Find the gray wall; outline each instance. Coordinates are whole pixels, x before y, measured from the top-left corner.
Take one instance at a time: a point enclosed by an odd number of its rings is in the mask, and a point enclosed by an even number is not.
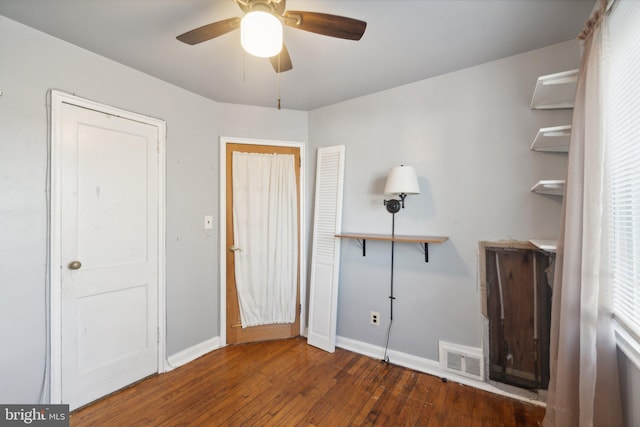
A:
[[[383,206],[383,190],[388,168],[402,164],[415,166],[422,194],[407,197],[406,208],[396,215],[396,234],[450,236],[448,243],[430,246],[430,261],[425,263],[418,244],[396,244],[394,320],[390,343],[390,349],[437,361],[439,340],[481,348],[482,321],[477,280],[477,247],[480,240],[556,238],[559,231],[561,198],[540,196],[529,192],[530,187],[540,179],[563,179],[566,174],[566,154],[534,153],[529,147],[539,127],[570,124],[571,111],[532,111],[529,106],[537,76],[578,68],[580,55],[578,43],[571,41],[311,111],[309,118],[310,152],[322,145],[345,144],[346,148],[343,231],[382,233],[391,233],[391,216]],[[338,336],[384,347],[386,329],[389,319],[390,243],[368,241],[366,258],[354,241],[344,241],[342,250],[338,318]],[[378,327],[368,325],[370,310],[381,312],[382,326]]]
[[[0,354],[0,403],[36,403],[39,399],[45,364],[45,301],[46,219],[45,185],[47,157],[47,121],[46,92],[53,88],[100,102],[162,119],[167,123],[166,259],[167,327],[168,355],[173,354],[219,335],[218,223],[218,178],[219,136],[227,136],[300,141],[307,141],[307,113],[217,103],[183,90],[0,16],[0,132],[0,336],[2,343]],[[214,215],[214,230],[203,230],[203,216]]]

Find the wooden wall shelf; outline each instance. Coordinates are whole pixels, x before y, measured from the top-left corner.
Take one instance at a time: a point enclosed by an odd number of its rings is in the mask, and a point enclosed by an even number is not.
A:
[[[362,242],[363,256],[366,256],[366,240],[372,240],[387,241],[407,243],[419,243],[423,248],[425,256],[425,262],[428,262],[428,244],[433,243],[438,244],[447,241],[450,237],[442,236],[426,236],[404,235],[391,235],[368,233],[342,233],[340,234],[336,234],[336,237],[341,238],[345,238],[356,239]]]

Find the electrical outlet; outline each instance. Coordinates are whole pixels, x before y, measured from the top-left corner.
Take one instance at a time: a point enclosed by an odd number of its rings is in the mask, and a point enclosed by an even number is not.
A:
[[[380,314],[379,312],[371,311],[370,314],[370,324],[376,326],[380,326]]]

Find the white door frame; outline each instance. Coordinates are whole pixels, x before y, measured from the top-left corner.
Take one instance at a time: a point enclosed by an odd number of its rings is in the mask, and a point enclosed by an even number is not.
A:
[[[49,212],[49,239],[47,272],[48,276],[49,333],[48,360],[49,402],[53,404],[62,403],[62,375],[61,354],[62,350],[61,339],[62,328],[61,269],[61,197],[61,153],[62,143],[61,132],[63,104],[68,104],[144,123],[158,128],[158,172],[157,176],[158,192],[158,341],[158,372],[167,372],[166,357],[165,272],[165,163],[166,125],[164,121],[95,102],[55,90],[50,90],[51,116],[49,141],[50,145],[49,166],[49,183],[50,189]]]
[[[219,157],[220,165],[219,231],[220,253],[219,265],[220,269],[220,345],[224,347],[227,343],[226,338],[226,281],[227,277],[226,264],[227,249],[226,244],[226,189],[227,185],[226,160],[227,144],[239,144],[296,147],[300,149],[300,169],[299,234],[300,243],[299,268],[299,289],[301,309],[300,314],[300,335],[306,336],[306,282],[307,270],[306,263],[307,255],[305,213],[306,193],[305,189],[306,161],[305,143],[299,142],[270,140],[224,137],[220,137],[220,153]]]

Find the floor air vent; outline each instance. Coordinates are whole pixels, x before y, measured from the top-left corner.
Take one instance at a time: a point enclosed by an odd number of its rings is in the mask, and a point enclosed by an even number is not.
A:
[[[439,353],[440,365],[443,370],[451,372],[479,380],[484,382],[484,366],[482,353],[481,349],[458,345],[440,341],[439,346]]]

